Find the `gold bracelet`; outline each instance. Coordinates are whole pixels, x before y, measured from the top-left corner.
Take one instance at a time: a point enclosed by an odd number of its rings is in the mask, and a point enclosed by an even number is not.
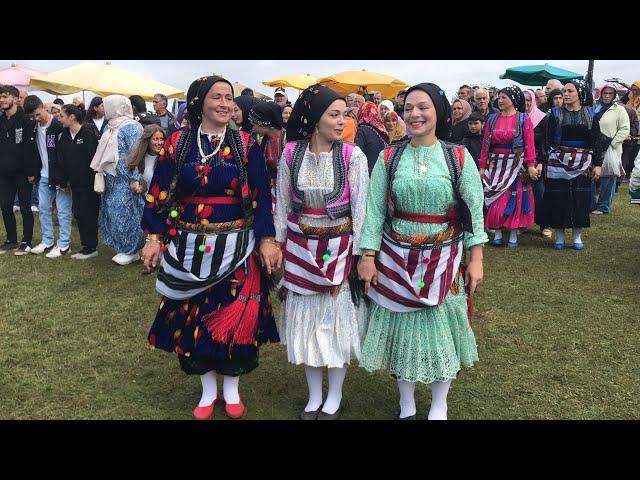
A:
[[[276,241],[275,238],[271,237],[262,237],[261,240],[261,244],[262,242],[271,243],[275,245],[278,246],[280,245],[280,242]]]
[[[149,241],[156,241],[162,243],[162,236],[158,234],[150,234],[146,235],[146,240]]]

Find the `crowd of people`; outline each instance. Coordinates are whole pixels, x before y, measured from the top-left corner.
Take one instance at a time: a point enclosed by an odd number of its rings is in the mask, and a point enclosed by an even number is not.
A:
[[[334,420],[341,414],[343,382],[352,359],[368,371],[386,370],[396,379],[400,397],[398,419],[416,419],[415,383],[431,384],[432,398],[428,419],[446,419],[448,389],[463,367],[479,360],[472,324],[472,296],[483,279],[483,244],[499,245],[518,248],[518,234],[536,224],[558,250],[565,248],[565,229],[572,229],[572,248],[583,250],[582,230],[590,225],[590,214],[608,214],[618,185],[629,175],[632,200],[640,201],[638,118],[640,111],[640,80],[621,99],[615,84],[602,85],[597,102],[583,80],[549,81],[545,89],[460,87],[452,103],[435,83],[419,83],[387,100],[381,93],[341,95],[319,83],[304,90],[293,106],[282,88],[275,90],[275,101],[259,101],[249,89],[234,99],[232,83],[219,76],[195,79],[175,117],[164,94],[154,96],[154,112],[147,112],[144,97],[115,95],[93,98],[86,110],[82,102],[45,104],[35,95],[26,95],[9,85],[0,89],[0,195],[6,238],[0,253],[33,254],[56,258],[71,252],[72,216],[76,219],[82,249],[70,257],[83,261],[97,256],[98,238],[117,253],[111,260],[122,266],[142,259],[147,275],[157,269],[156,287],[162,299],[147,338],[152,347],[176,353],[183,372],[200,377],[203,395],[192,413],[195,419],[210,419],[220,398],[229,417],[241,418],[246,410],[239,393],[239,378],[258,367],[259,346],[269,342],[285,344],[289,363],[304,366],[310,396],[299,417],[304,420]],[[42,241],[32,248],[34,217],[31,208],[32,189],[37,189]],[[16,193],[23,222],[22,243],[18,242],[13,204]],[[279,318],[275,320],[270,294],[276,287],[281,303]],[[328,393],[323,396],[323,370],[327,369]],[[224,377],[222,397],[218,396],[217,375]],[[60,230],[55,241],[54,210]]]

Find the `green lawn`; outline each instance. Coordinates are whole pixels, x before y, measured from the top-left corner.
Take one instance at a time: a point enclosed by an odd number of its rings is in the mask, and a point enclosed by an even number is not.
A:
[[[481,359],[472,369],[464,369],[449,394],[449,419],[640,419],[640,389],[638,299],[640,284],[640,208],[628,204],[627,188],[623,187],[617,196],[612,214],[592,218],[592,226],[583,237],[587,249],[558,251],[534,229],[520,236],[521,247],[517,251],[487,247],[485,251],[485,284],[475,297],[476,313],[474,324]],[[182,374],[174,355],[148,348],[145,334],[154,317],[159,298],[154,289],[155,276],[142,276],[140,262],[123,268],[111,262],[112,251],[101,246],[99,257],[82,263],[66,257],[52,260],[43,257],[0,255],[0,307],[0,419],[189,419],[200,393],[199,378]],[[283,345],[268,345],[261,350],[261,367],[241,380],[240,391],[247,408],[245,419],[295,419],[306,402],[306,385],[303,368],[288,364]],[[394,381],[385,372],[369,373],[353,365],[347,376],[344,389],[344,419],[394,419],[399,395]],[[431,391],[424,384],[417,387],[418,416],[427,416]],[[72,249],[78,251],[79,242],[75,225]],[[217,409],[215,419],[225,418],[221,407]],[[34,245],[40,238],[37,219]],[[0,241],[4,241],[4,228],[0,229]]]

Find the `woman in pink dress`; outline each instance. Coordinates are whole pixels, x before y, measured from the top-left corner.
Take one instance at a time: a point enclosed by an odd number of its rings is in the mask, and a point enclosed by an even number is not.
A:
[[[519,229],[525,229],[534,224],[534,207],[533,190],[529,179],[536,180],[539,174],[536,169],[536,155],[534,141],[534,128],[530,118],[525,112],[525,100],[522,92],[516,85],[499,90],[498,104],[502,113],[490,115],[486,122],[479,164],[479,170],[484,186],[487,211],[485,218],[485,228],[496,230],[492,245],[503,245],[502,229],[510,230],[508,248],[518,248],[517,234]]]

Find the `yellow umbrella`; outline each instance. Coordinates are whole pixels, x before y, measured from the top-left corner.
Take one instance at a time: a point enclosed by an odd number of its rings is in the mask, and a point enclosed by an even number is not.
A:
[[[333,89],[342,95],[346,95],[350,93],[358,93],[362,94],[377,91],[382,93],[385,97],[390,98],[395,96],[400,91],[409,87],[409,85],[391,76],[379,73],[363,70],[361,71],[347,71],[341,72],[325,77],[318,79],[318,83],[322,84]]]
[[[312,85],[317,83],[317,78],[308,74],[299,74],[293,75],[285,76],[274,79],[267,81],[263,81],[262,83],[267,86],[274,87],[289,87],[294,88],[299,90],[303,90]]]
[[[133,95],[141,95],[145,100],[152,101],[155,93],[161,93],[170,98],[184,98],[184,91],[132,72],[114,66],[109,63],[101,64],[82,63],[78,65],[45,75],[33,77],[30,82],[30,86],[37,90],[44,91],[57,95],[65,95],[87,90],[94,92],[102,96],[117,94],[128,96]]]

